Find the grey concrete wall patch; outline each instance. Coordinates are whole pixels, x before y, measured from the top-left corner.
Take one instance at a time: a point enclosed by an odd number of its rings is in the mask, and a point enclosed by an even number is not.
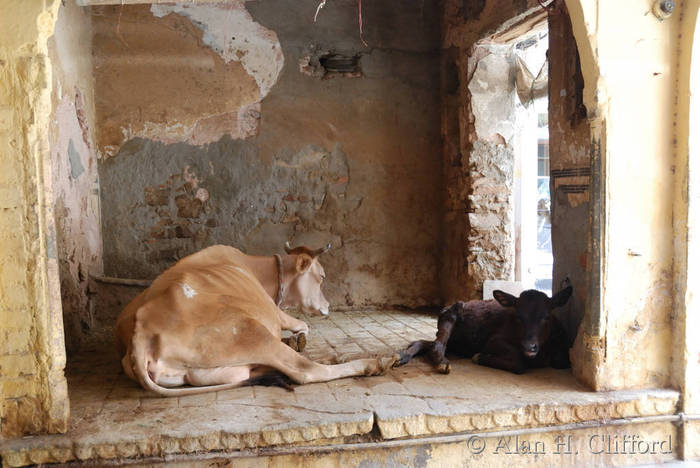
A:
[[[81,161],[81,157],[80,153],[76,150],[72,140],[70,138],[67,151],[71,168],[71,175],[73,179],[77,179],[85,170],[85,169]]]

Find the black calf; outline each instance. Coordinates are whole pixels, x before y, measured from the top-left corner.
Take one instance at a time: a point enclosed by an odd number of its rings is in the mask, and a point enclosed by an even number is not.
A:
[[[485,366],[507,370],[519,374],[530,368],[545,367],[570,368],[568,339],[564,328],[551,312],[555,308],[566,304],[573,290],[569,285],[550,298],[544,293],[534,290],[523,291],[518,298],[499,290],[492,292],[496,300],[459,302],[442,311],[439,317],[437,335],[434,341],[421,340],[412,343],[402,353],[397,366],[405,364],[416,355],[426,353],[441,373],[450,373],[449,361],[445,357],[446,352],[472,358],[474,362]]]

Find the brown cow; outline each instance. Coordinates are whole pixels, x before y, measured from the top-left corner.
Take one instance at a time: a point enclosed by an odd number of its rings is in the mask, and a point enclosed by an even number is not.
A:
[[[160,275],[149,288],[128,304],[118,319],[116,331],[125,373],[145,388],[165,396],[179,396],[233,388],[276,370],[298,383],[320,382],[344,377],[382,373],[395,362],[396,356],[374,359],[362,359],[336,365],[322,365],[309,360],[281,342],[282,329],[304,334],[308,329],[306,324],[285,314],[271,298],[276,297],[279,304],[299,305],[304,311],[328,313],[328,303],[320,289],[324,276],[323,269],[316,257],[320,252],[303,247],[292,249],[287,246],[288,255],[272,257],[253,257],[227,246],[213,246],[184,258]],[[169,388],[187,384],[195,388]]]

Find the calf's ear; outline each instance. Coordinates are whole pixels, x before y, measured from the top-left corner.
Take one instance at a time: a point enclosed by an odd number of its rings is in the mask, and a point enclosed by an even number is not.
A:
[[[309,270],[314,259],[310,255],[302,253],[297,256],[296,264],[296,268],[298,273],[304,273]]]
[[[573,290],[572,286],[569,286],[559,291],[554,295],[553,295],[551,299],[552,303],[552,307],[559,307],[565,305],[568,301],[571,295]]]
[[[503,291],[499,290],[493,290],[493,296],[500,305],[504,307],[515,307],[516,303],[516,297]]]

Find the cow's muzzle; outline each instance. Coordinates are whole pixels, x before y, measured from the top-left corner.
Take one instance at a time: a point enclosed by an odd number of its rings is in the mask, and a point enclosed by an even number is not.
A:
[[[527,358],[533,358],[538,355],[539,350],[539,346],[535,343],[528,343],[523,345],[523,352]]]

